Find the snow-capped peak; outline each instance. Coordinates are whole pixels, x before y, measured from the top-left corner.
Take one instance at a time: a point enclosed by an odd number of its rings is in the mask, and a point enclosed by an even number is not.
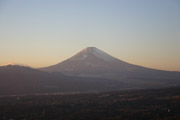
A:
[[[106,61],[110,61],[117,60],[117,59],[100,50],[95,47],[88,47],[84,49],[77,54],[72,57],[71,60],[83,60],[87,58],[89,56],[93,54],[94,55],[97,57]]]

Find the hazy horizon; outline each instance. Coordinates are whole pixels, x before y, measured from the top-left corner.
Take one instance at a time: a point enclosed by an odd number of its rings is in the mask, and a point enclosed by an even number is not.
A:
[[[79,0],[75,1],[71,0],[39,1],[32,0],[28,1],[19,0],[15,1],[11,0],[2,0],[0,3],[0,62],[0,66],[6,65],[10,62],[13,63],[27,65],[36,68],[43,67],[55,64],[67,59],[87,47],[91,46],[96,47],[117,58],[126,62],[151,68],[174,71],[180,71],[180,57],[179,53],[180,49],[180,23],[179,25],[180,17],[180,1],[158,0],[147,1],[141,0],[134,1],[132,0],[123,1],[114,0],[110,1],[106,0],[88,1]]]

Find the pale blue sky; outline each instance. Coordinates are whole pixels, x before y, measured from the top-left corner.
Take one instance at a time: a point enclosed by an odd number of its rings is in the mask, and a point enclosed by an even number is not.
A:
[[[120,59],[131,63],[153,68],[169,70],[176,70],[180,71],[180,0],[0,0],[0,65],[4,65],[10,62],[28,65],[34,67],[39,67],[51,65],[62,61],[88,46],[94,46]]]

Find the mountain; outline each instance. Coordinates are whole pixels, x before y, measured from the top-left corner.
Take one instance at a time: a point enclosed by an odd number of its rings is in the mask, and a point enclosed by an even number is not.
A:
[[[72,57],[66,60],[55,65],[49,66],[50,67],[41,68],[41,70],[53,72],[62,72],[68,74],[74,74],[91,73],[101,73],[108,72],[127,71],[131,71],[136,66],[132,65],[131,65],[116,58],[111,56],[104,52],[94,47],[88,47],[78,53]]]
[[[84,78],[72,76],[67,76],[60,73],[51,73],[45,72],[31,68],[22,66],[13,65],[9,65],[7,66],[1,66],[0,69],[0,95],[4,95],[23,94],[44,93],[68,92],[99,92],[104,91],[119,90],[124,88],[124,84],[121,82],[104,79],[88,78]]]
[[[176,85],[180,83],[180,72],[174,72],[159,70],[147,68],[140,66],[131,64],[118,59],[102,51],[95,47],[88,47],[86,48],[70,58],[64,61],[54,65],[48,67],[40,68],[40,70],[50,72],[60,72],[66,74],[66,75],[79,76],[89,77],[100,78],[110,79],[120,81],[129,84],[129,85],[138,86],[141,88],[146,86],[169,86]]]

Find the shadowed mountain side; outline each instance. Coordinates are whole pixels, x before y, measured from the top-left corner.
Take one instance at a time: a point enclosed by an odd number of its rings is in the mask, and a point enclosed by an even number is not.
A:
[[[34,69],[26,67],[20,66],[14,66],[8,65],[10,66],[6,66],[0,67],[0,93],[1,95],[14,94],[24,94],[39,93],[43,93],[64,92],[97,92],[104,91],[119,90],[124,88],[124,84],[121,82],[110,80],[105,79],[85,78],[70,76],[66,76],[60,73],[52,73],[44,72]]]

